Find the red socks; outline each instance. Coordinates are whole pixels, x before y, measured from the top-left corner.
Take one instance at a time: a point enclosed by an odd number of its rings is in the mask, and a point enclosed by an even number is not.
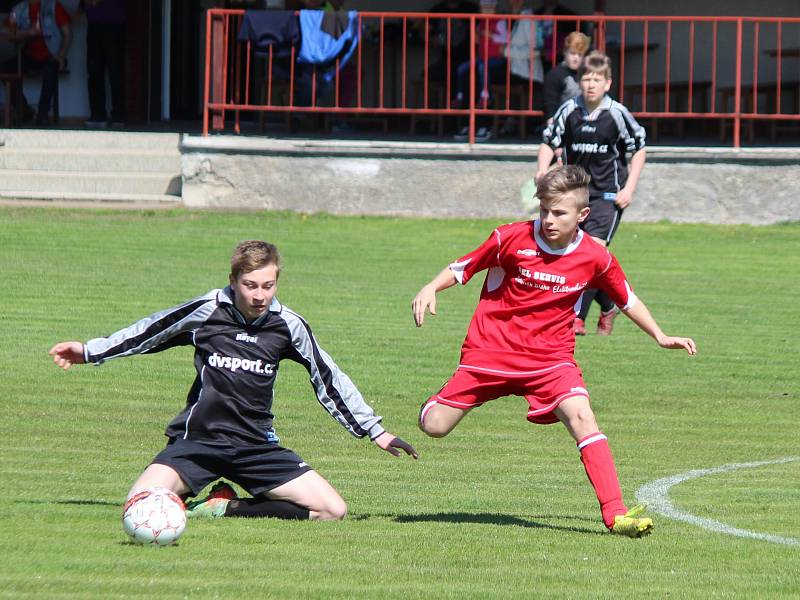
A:
[[[613,525],[615,516],[624,514],[628,511],[622,500],[622,494],[612,455],[605,435],[599,432],[587,436],[578,441],[577,445],[588,477],[594,489],[599,502],[604,523],[610,529]]]

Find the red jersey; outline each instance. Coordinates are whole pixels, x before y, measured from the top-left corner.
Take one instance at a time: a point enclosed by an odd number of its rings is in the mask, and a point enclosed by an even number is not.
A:
[[[575,364],[573,356],[575,342],[572,323],[579,309],[584,288],[598,288],[604,290],[618,306],[629,308],[635,304],[636,298],[616,258],[605,248],[579,229],[573,242],[563,249],[551,249],[539,234],[539,220],[507,224],[497,228],[482,245],[449,266],[460,284],[465,284],[479,271],[488,270],[479,301],[462,347],[459,369],[523,376],[557,363]]]
[[[479,61],[488,58],[504,58],[505,47],[509,42],[509,36],[506,21],[501,19],[495,20],[486,19],[478,21],[477,34],[477,53]]]
[[[45,42],[44,37],[40,34],[28,40],[25,46],[25,52],[32,58],[38,61],[44,61],[50,58],[51,54]],[[58,1],[55,6],[55,19],[59,29],[70,24],[70,16]],[[37,31],[41,32],[41,26],[39,22],[41,3],[29,5],[29,12],[30,22]]]

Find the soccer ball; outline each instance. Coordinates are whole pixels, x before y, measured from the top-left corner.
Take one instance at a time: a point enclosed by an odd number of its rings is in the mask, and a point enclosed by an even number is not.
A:
[[[186,517],[184,504],[178,496],[166,488],[150,488],[138,492],[127,501],[123,510],[122,522],[124,530],[136,543],[165,546],[176,542],[182,534],[186,525]]]

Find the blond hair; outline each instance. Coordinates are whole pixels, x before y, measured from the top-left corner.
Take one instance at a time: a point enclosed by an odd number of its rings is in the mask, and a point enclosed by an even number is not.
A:
[[[582,55],[585,55],[589,48],[591,40],[588,36],[578,31],[573,31],[565,38],[564,45],[564,50],[568,51],[572,51]]]
[[[275,265],[277,270],[276,274],[279,275],[281,268],[281,257],[277,247],[270,243],[258,240],[250,240],[242,242],[235,248],[231,258],[231,274],[234,279],[238,279],[240,275],[261,269],[271,264]]]
[[[565,195],[577,190],[583,192],[576,195],[576,201],[579,211],[589,205],[589,191],[588,187],[591,179],[587,172],[582,167],[575,165],[566,165],[564,166],[556,166],[547,171],[538,182],[536,195],[541,202],[550,202],[559,200]]]

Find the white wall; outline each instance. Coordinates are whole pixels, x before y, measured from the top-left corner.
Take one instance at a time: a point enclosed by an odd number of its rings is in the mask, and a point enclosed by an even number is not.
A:
[[[72,25],[73,39],[68,55],[68,74],[59,76],[59,91],[60,117],[84,118],[89,116],[86,64],[86,21],[84,16],[77,14],[78,0],[59,0],[65,8],[73,17]],[[24,92],[28,102],[34,109],[37,105],[41,86],[41,78],[29,78],[24,81]],[[0,88],[0,94],[4,93],[4,88]]]

